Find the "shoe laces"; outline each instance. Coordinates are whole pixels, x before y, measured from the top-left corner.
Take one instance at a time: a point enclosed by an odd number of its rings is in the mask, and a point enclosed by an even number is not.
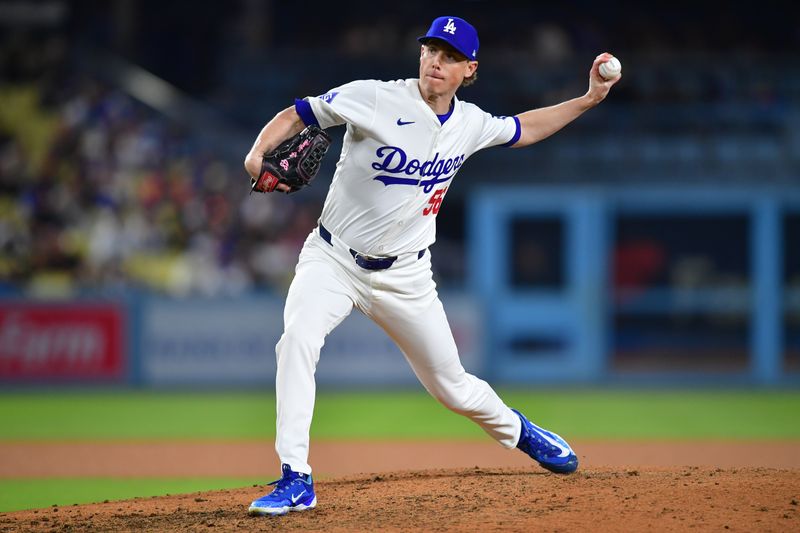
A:
[[[280,495],[286,492],[294,483],[294,479],[281,478],[267,484],[276,486],[271,493],[271,495]]]
[[[295,478],[289,473],[285,473],[282,477],[267,484],[276,486],[270,494],[273,495],[280,495],[286,492],[297,482],[303,482],[302,478],[298,474]]]

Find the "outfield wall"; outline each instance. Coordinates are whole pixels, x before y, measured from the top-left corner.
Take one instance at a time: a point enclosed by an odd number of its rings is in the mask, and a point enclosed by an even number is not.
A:
[[[282,299],[268,296],[212,299],[176,299],[139,295],[120,300],[55,302],[5,301],[0,304],[0,382],[7,385],[98,384],[127,384],[149,387],[273,386],[275,374],[275,346],[282,332]],[[327,339],[317,371],[317,382],[323,386],[364,386],[403,385],[416,383],[416,379],[399,350],[379,327],[355,310]],[[484,362],[479,354],[482,338],[475,301],[462,293],[442,296],[465,368],[479,373]]]

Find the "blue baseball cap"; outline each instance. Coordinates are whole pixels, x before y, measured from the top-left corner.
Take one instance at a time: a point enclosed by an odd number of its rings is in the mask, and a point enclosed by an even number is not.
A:
[[[418,37],[418,41],[424,44],[428,39],[438,39],[444,41],[456,49],[470,60],[476,60],[479,47],[479,42],[476,29],[463,18],[445,16],[436,18],[431,25],[426,35]]]

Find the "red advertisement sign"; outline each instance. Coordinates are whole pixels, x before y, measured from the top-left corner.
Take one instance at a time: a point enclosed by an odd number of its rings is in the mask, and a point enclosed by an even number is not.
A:
[[[48,304],[0,303],[0,379],[92,379],[111,380],[123,377],[125,366],[125,345],[123,335],[124,319],[121,307],[110,304]]]

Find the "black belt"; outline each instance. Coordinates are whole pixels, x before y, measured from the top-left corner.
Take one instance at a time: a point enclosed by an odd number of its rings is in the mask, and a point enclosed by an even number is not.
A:
[[[373,257],[364,255],[350,248],[349,251],[353,257],[357,265],[366,270],[381,270],[388,269],[398,258],[397,256],[387,257]],[[329,245],[333,246],[331,233],[320,223],[319,230],[320,235]],[[422,258],[425,252],[424,248],[418,252],[418,259]]]

